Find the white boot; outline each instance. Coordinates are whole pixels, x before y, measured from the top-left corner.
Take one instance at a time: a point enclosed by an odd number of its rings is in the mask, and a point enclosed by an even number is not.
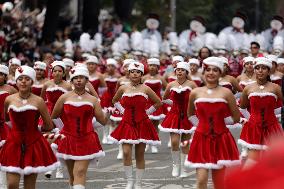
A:
[[[7,180],[6,176],[6,172],[0,171],[0,189],[7,189],[7,181],[5,180]]]
[[[151,146],[151,152],[154,154],[158,153],[158,149],[157,146]]]
[[[142,178],[144,174],[145,169],[136,169],[136,181],[134,187],[134,189],[142,189]]]
[[[180,176],[182,178],[189,177],[189,173],[187,172],[186,171],[184,166],[186,158],[186,154],[181,153],[180,156],[181,154],[180,158],[181,156],[181,161]]]
[[[147,152],[149,150],[150,146],[148,143],[145,148],[145,152]]]
[[[169,140],[167,145],[169,149],[170,147],[171,149],[171,137],[169,137]]]
[[[178,177],[180,174],[180,151],[174,151],[170,152],[172,153],[173,164],[172,175],[174,177]]]
[[[73,185],[73,189],[85,189],[85,186],[84,186],[80,184],[76,185]]]
[[[45,174],[44,174],[46,178],[50,179],[52,176],[52,171],[47,171],[49,172],[45,172]]]
[[[56,171],[56,178],[62,179],[63,177],[64,179],[63,171],[63,167],[61,166],[57,168]]]
[[[122,144],[120,144],[119,147],[118,155],[117,156],[118,161],[119,160],[123,159],[123,155]]]
[[[127,180],[127,184],[125,189],[133,189],[134,182],[133,177],[133,170],[132,166],[124,166],[124,168]]]
[[[104,127],[103,128],[103,135],[102,144],[107,144],[108,143],[108,139],[107,138],[109,134],[109,127],[111,126],[107,125]]]

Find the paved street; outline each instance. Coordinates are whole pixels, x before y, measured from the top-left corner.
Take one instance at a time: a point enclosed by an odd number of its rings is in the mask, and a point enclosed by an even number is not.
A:
[[[149,152],[147,152],[145,157],[146,161],[146,170],[143,182],[144,189],[191,189],[195,188],[195,170],[192,169],[190,173],[190,177],[185,179],[173,178],[171,175],[171,157],[170,150],[166,145],[168,137],[168,134],[160,133],[160,136],[162,140],[162,146],[158,149],[161,151],[157,154],[152,154]],[[94,165],[91,165],[88,170],[88,175],[86,189],[124,189],[126,182],[122,164],[121,160],[116,160],[116,156],[118,151],[117,145],[104,145],[103,147],[106,153],[106,157],[100,161],[98,166]],[[65,188],[68,189],[68,175],[65,167],[64,176],[66,177],[63,179],[54,179],[54,174],[52,179],[48,180],[42,175],[39,176],[37,183],[37,188],[42,189],[61,189]],[[213,188],[210,180],[209,188]],[[237,129],[233,134],[238,135]],[[101,135],[101,129],[100,131],[100,137]]]

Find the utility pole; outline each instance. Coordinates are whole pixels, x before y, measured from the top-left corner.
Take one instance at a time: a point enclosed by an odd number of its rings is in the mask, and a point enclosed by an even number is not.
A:
[[[255,0],[255,29],[257,33],[259,29],[259,0]]]
[[[171,18],[170,22],[171,28],[173,32],[176,31],[176,0],[170,0],[170,20]]]

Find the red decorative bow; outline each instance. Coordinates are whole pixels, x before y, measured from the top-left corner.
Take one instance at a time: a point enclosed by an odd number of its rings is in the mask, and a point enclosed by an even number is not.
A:
[[[73,75],[75,72],[75,70],[73,69],[70,71]]]
[[[22,67],[19,67],[17,68],[18,72],[22,73],[24,70],[23,71]]]

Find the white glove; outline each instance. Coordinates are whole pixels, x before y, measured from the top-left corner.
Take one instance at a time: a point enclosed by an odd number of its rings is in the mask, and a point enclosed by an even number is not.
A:
[[[149,115],[156,111],[155,107],[153,106],[152,106],[146,110],[146,114]]]
[[[58,128],[61,130],[64,126],[64,125],[61,119],[59,118],[55,118],[57,119],[52,119],[53,122],[56,126]]]
[[[164,99],[166,100],[162,100],[162,103],[170,105],[174,104],[172,103],[174,102],[170,99]]]
[[[6,121],[8,122],[4,122],[10,127],[8,128],[12,128],[12,124],[11,121]]]
[[[118,109],[121,113],[122,114],[123,114],[125,110],[122,106],[120,102],[116,102],[114,105],[114,107]]]
[[[224,120],[225,124],[228,125],[234,125],[234,121],[231,116],[227,116],[229,117],[225,117]]]
[[[240,108],[240,111],[243,116],[248,120],[250,116],[250,114],[246,108],[244,109]]]
[[[199,122],[199,121],[196,115],[193,115],[188,118],[188,119],[192,124],[193,126],[197,126]]]
[[[104,127],[103,125],[98,122],[97,122],[95,117],[93,117],[92,122],[93,128],[95,129],[99,128]]]

